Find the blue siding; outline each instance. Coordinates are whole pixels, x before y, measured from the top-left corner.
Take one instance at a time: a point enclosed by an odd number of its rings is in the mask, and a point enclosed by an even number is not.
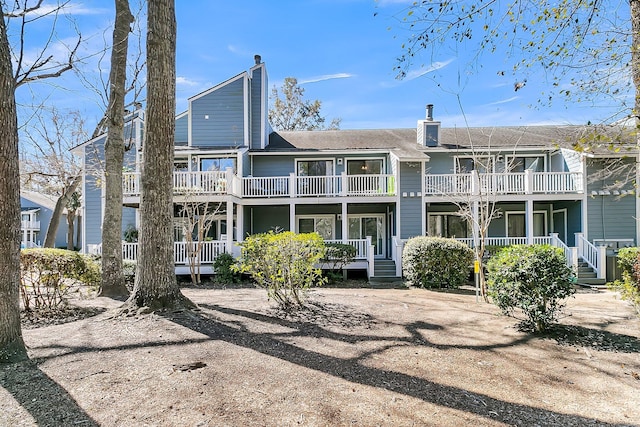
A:
[[[82,190],[83,194],[85,237],[84,245],[101,244],[102,211],[102,183],[100,178],[102,174],[102,163],[104,160],[104,145],[106,138],[105,134],[93,142],[86,144],[84,148],[85,154],[85,162],[84,167],[85,173],[84,186]]]
[[[422,225],[424,220],[424,214],[421,197],[416,196],[422,189],[422,176],[419,168],[413,167],[409,167],[407,163],[401,163],[399,185],[401,225],[400,238],[405,239],[422,234]],[[414,197],[410,197],[411,192],[414,192]],[[404,197],[404,193],[407,193],[407,197]]]
[[[175,126],[175,145],[188,145],[188,118],[189,120],[188,114],[183,114],[180,118],[176,119]]]
[[[290,156],[253,156],[252,174],[257,177],[262,176],[264,177],[269,176],[287,176],[291,173],[295,172],[295,166],[294,157]]]
[[[266,80],[266,73],[264,65],[255,67],[252,71],[250,86],[251,90],[251,149],[258,149],[263,148],[262,143],[264,139],[262,124],[266,121],[267,113],[267,105],[263,105],[263,91],[266,91],[268,87]],[[265,93],[264,99],[268,98]],[[265,81],[263,86],[263,77]]]
[[[246,74],[243,74],[243,78],[237,78],[196,99],[191,102],[191,145],[195,147],[227,147],[244,146],[245,132],[245,88]]]
[[[588,211],[587,219],[588,223],[588,236],[586,236],[592,243],[594,239],[635,239],[636,231],[636,214],[635,205],[636,201],[634,196],[626,196],[621,198],[611,195],[597,196],[589,196],[587,203]]]
[[[253,230],[245,230],[248,232],[250,231],[254,234],[267,232],[277,227],[283,230],[289,230],[290,226],[289,217],[289,206],[257,206],[249,208],[253,218]]]

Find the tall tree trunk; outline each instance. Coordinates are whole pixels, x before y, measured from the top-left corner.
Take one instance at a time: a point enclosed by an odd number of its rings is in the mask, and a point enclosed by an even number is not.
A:
[[[67,214],[66,218],[67,222],[67,250],[71,251],[75,250],[75,244],[74,233],[75,229],[74,226],[76,214],[76,211],[67,209]]]
[[[631,59],[631,68],[632,76],[635,92],[635,101],[633,115],[636,127],[640,124],[640,0],[630,0],[630,10],[632,34]]]
[[[82,175],[78,175],[72,179],[72,180],[64,189],[62,194],[57,200],[47,229],[43,246],[46,247],[51,248],[55,246],[55,241],[60,222],[65,208],[82,179]]]
[[[141,180],[142,190],[140,212],[141,225],[139,236],[139,250],[135,286],[127,303],[137,307],[147,307],[152,310],[156,309],[182,307],[192,307],[193,303],[183,296],[178,286],[175,274],[173,234],[173,160],[175,121],[175,74],[176,32],[175,5],[173,0],[148,0],[147,46],[147,95],[146,133]]]
[[[0,363],[10,362],[28,359],[21,332],[19,297],[20,263],[20,223],[19,166],[17,119],[15,99],[15,82],[13,76],[11,57],[6,31],[3,4],[0,2],[0,225]]]
[[[123,272],[122,247],[122,207],[123,203],[122,186],[122,172],[125,149],[124,142],[124,104],[126,77],[126,66],[130,25],[135,20],[130,11],[128,0],[115,0],[116,10],[116,17],[113,34],[110,77],[110,96],[107,114],[107,122],[108,132],[105,147],[105,207],[102,231],[102,282],[99,296],[115,296],[128,295]]]

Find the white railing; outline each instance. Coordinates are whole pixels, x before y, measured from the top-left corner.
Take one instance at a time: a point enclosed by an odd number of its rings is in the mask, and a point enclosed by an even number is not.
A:
[[[289,196],[290,192],[289,177],[249,177],[241,179],[243,180],[242,188],[242,195],[245,197],[262,197],[285,196]]]
[[[597,274],[597,278],[606,278],[606,246],[601,246],[597,247],[586,239],[584,237],[582,233],[575,233],[575,239],[578,250],[578,254]]]
[[[429,174],[425,176],[424,190],[425,195],[467,195],[490,194],[537,194],[560,193],[580,193],[584,192],[582,172],[536,172],[526,171],[522,173],[480,173],[474,172],[465,174]]]
[[[337,196],[340,194],[340,176],[297,176],[295,180],[295,195],[300,196],[318,196],[316,197]]]
[[[208,171],[186,172],[174,171],[173,178],[174,194],[181,194],[190,193],[197,194],[226,194],[229,189],[228,179],[226,171]],[[126,197],[132,197],[139,196],[141,191],[140,178],[140,172],[125,172],[123,175],[123,195]]]
[[[40,221],[32,221],[24,220],[22,221],[21,222],[21,229],[24,230],[30,230],[39,231],[40,229]]]
[[[199,255],[196,260],[196,264],[212,264],[220,254],[226,252],[226,241],[206,241],[201,243],[201,250]],[[197,242],[174,242],[174,263],[177,265],[189,265],[189,254],[195,254]],[[137,261],[138,253],[138,243],[132,243],[122,242],[123,260]],[[102,251],[102,247],[99,243],[98,245],[92,245],[89,249],[89,253],[101,255]]]
[[[551,236],[534,236],[530,239],[527,237],[485,237],[484,242],[485,246],[509,246],[513,245],[536,244],[551,244]],[[456,238],[456,240],[460,241],[466,244],[472,248],[475,246],[473,238]]]
[[[325,243],[341,243],[348,244],[356,248],[356,254],[355,259],[368,259],[369,244],[367,239],[347,239],[346,241],[340,240],[333,240],[325,240]]]
[[[558,237],[558,233],[550,233],[551,241],[550,243],[552,246],[560,248],[563,252],[568,266],[576,270],[578,266],[578,253],[577,248],[568,246]]]

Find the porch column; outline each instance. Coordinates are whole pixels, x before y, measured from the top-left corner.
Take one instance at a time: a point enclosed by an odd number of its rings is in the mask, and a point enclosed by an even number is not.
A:
[[[347,203],[343,202],[341,206],[342,207],[341,218],[342,218],[341,222],[342,238],[342,242],[346,244],[348,237],[348,228],[347,207]]]
[[[472,212],[474,220],[472,225],[473,245],[474,248],[478,248],[480,245],[479,237],[480,237],[479,223],[480,225],[479,216],[479,201],[472,201]]]
[[[233,248],[233,202],[227,200],[226,205],[226,221],[227,225],[226,242],[226,252],[231,253]]]
[[[244,206],[238,205],[236,205],[236,239],[234,239],[238,242],[242,242],[243,241],[244,233]]]
[[[290,214],[289,212],[290,218],[290,230],[288,231],[295,232],[296,228],[295,225],[295,204],[291,203],[289,206]]]
[[[526,230],[527,244],[533,244],[533,236],[534,232],[533,221],[533,200],[529,199],[526,203],[525,216],[526,226]]]

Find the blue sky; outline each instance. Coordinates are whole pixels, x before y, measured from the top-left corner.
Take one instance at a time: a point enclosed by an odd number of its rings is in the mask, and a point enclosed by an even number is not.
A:
[[[398,80],[394,68],[408,34],[398,24],[411,1],[401,0],[246,0],[237,2],[218,0],[176,0],[178,27],[177,50],[177,112],[187,109],[187,98],[250,68],[257,53],[266,64],[270,87],[280,86],[285,77],[295,77],[305,90],[305,98],[322,100],[322,111],[328,120],[339,116],[342,129],[393,128],[413,127],[425,116],[425,104],[435,104],[434,115],[445,127],[552,124],[583,124],[590,120],[595,121],[607,111],[591,104],[563,104],[559,99],[552,107],[532,108],[547,83],[542,73],[529,77],[523,90],[513,91],[517,76],[499,74],[508,66],[504,54],[484,55],[479,63],[473,63],[474,51],[461,45],[439,50],[442,55],[417,57],[405,80]],[[32,96],[65,108],[83,109],[89,119],[99,116],[94,96],[81,88],[72,73],[63,79],[18,90],[18,102],[27,103]],[[72,0],[68,10],[87,42],[82,55],[101,49],[104,29],[107,38],[111,38],[110,27],[113,20],[113,2],[101,0]],[[97,74],[94,58],[88,58],[84,67],[87,73]],[[73,34],[59,34],[60,40],[70,43]]]

